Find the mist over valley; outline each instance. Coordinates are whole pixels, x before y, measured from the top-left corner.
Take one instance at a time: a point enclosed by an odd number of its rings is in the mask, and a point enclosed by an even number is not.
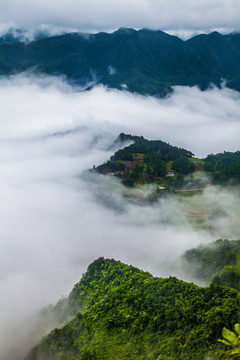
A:
[[[240,228],[239,221],[240,207],[238,186],[209,186],[197,195],[185,198],[170,194],[152,203],[148,202],[140,203],[131,199],[144,197],[152,191],[151,184],[128,189],[117,178],[89,173],[87,170],[108,160],[113,153],[111,146],[121,132],[145,137],[151,140],[162,140],[172,145],[182,147],[191,151],[200,158],[212,153],[239,150],[240,114],[239,93],[225,87],[221,89],[214,87],[204,92],[195,87],[176,87],[170,97],[159,99],[106,88],[99,86],[87,92],[79,92],[61,77],[35,76],[28,73],[0,79],[1,118],[0,153],[1,165],[0,169],[1,213],[1,269],[0,284],[3,295],[0,301],[1,358],[7,360],[23,358],[33,344],[39,341],[52,327],[48,324],[38,331],[38,326],[27,325],[26,321],[41,308],[50,303],[54,303],[63,295],[67,295],[91,262],[100,256],[117,259],[161,277],[174,276],[188,280],[186,274],[179,270],[180,258],[185,251],[220,238],[238,239]],[[195,211],[202,211],[204,215],[200,226],[189,216]],[[10,334],[17,334],[13,345]],[[32,335],[32,326],[36,332],[36,337]],[[19,330],[24,326],[25,332]]]
[[[43,0],[39,2],[24,0],[0,0],[0,219],[0,360],[131,360],[227,360],[240,358],[240,147],[240,55],[239,0],[159,0],[103,1],[89,0]]]

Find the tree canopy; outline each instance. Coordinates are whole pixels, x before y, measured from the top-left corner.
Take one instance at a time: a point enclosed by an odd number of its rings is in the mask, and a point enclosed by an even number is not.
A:
[[[224,355],[224,350],[217,341],[224,326],[231,328],[233,324],[237,322],[240,314],[239,299],[239,293],[235,290],[229,288],[214,286],[204,288],[170,277],[165,279],[154,277],[146,272],[112,259],[99,258],[90,265],[86,273],[74,287],[68,298],[69,311],[77,315],[61,329],[55,329],[46,337],[29,354],[25,360],[55,360],[61,358],[66,360],[75,359],[82,360],[93,359],[100,360],[117,359],[121,360],[132,359],[177,360],[175,359],[202,360],[207,354],[217,359]]]

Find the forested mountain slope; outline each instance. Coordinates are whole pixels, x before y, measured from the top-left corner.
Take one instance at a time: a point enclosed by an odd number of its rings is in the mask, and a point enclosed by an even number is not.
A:
[[[195,285],[181,281],[173,277],[165,279],[153,277],[149,274],[131,266],[126,265],[118,261],[100,258],[91,264],[79,283],[75,285],[65,304],[65,310],[77,314],[67,325],[60,329],[56,329],[43,339],[27,356],[26,360],[86,359],[150,359],[167,360],[186,359],[190,360],[205,359],[209,355],[217,359],[226,359],[224,345],[217,343],[223,327],[232,328],[234,323],[238,321],[240,313],[239,293],[233,289],[215,286],[201,288]]]
[[[133,29],[121,28],[111,34],[106,33],[90,34],[82,34],[74,33],[40,39],[29,43],[15,42],[8,37],[0,39],[0,75],[5,75],[17,73],[30,69],[43,73],[57,75],[65,75],[71,82],[88,86],[95,84],[103,84],[113,88],[124,89],[142,94],[163,96],[172,91],[172,86],[179,85],[198,86],[204,90],[211,84],[219,86],[224,79],[227,85],[239,91],[240,87],[240,34],[234,33],[227,35],[222,35],[216,32],[206,35],[199,35],[187,41],[182,40],[175,36],[169,35],[161,31],[153,31],[145,29],[137,31]]]

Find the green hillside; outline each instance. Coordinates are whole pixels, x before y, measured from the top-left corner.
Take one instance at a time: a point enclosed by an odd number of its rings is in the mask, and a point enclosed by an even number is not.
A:
[[[95,359],[103,360],[108,359],[150,359],[167,360],[186,359],[191,360],[205,359],[209,356],[214,356],[214,359],[227,359],[225,346],[217,342],[224,326],[230,329],[239,321],[240,310],[239,293],[235,290],[229,288],[214,286],[203,288],[171,277],[166,279],[153,277],[149,274],[131,266],[126,265],[118,261],[99,258],[90,265],[86,273],[74,287],[67,300],[68,310],[78,314],[66,325],[60,329],[55,329],[47,336],[27,355],[26,360],[39,360],[76,359],[80,360]]]
[[[127,146],[117,151],[111,156],[110,160],[94,168],[94,171],[106,175],[114,175],[122,179],[123,184],[130,187],[136,184],[156,182],[162,183],[166,186],[170,184],[173,185],[182,184],[183,180],[183,175],[187,175],[195,170],[195,165],[192,161],[193,153],[187,150],[169,144],[159,140],[148,140],[141,136],[128,135],[121,133],[114,143],[119,143],[133,142]]]
[[[235,152],[226,152],[215,154],[216,155],[211,154],[207,156],[204,160],[204,169],[210,173],[215,183],[226,183],[239,184],[240,180],[240,151]]]
[[[90,87],[94,84],[104,84],[111,88],[122,89],[147,95],[164,96],[172,91],[172,86],[179,85],[198,86],[204,90],[212,84],[219,86],[224,78],[228,87],[240,90],[240,34],[222,35],[216,32],[206,35],[199,35],[187,41],[183,41],[175,36],[169,35],[161,31],[153,31],[145,29],[137,31],[133,29],[121,28],[111,34],[106,33],[90,34],[82,34],[74,33],[38,39],[29,43],[16,42],[16,39],[8,35],[0,38],[0,75],[14,74],[30,69],[34,71],[54,75],[65,75],[69,81],[79,84],[86,84]]]
[[[94,168],[94,171],[106,175],[113,175],[119,177],[124,185],[132,187],[137,184],[150,183],[155,183],[163,186],[167,189],[175,190],[184,186],[188,192],[192,189],[203,188],[205,185],[201,181],[201,175],[207,174],[210,178],[208,183],[236,185],[240,183],[240,151],[232,152],[226,152],[215,154],[209,154],[205,159],[193,158],[194,154],[188,150],[174,146],[160,140],[148,140],[141,136],[127,135],[122,132],[111,147],[127,145],[114,153],[107,162]],[[186,175],[192,174],[190,178]]]

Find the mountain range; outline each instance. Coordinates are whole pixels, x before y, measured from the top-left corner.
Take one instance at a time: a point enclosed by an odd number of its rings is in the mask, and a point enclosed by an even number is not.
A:
[[[217,32],[196,36],[186,41],[161,31],[154,31],[146,29],[136,30],[129,28],[121,28],[112,33],[102,33],[93,34],[71,33],[58,36],[39,37],[33,41],[26,43],[22,42],[20,37],[14,37],[9,34],[0,38],[0,75],[5,76],[30,70],[35,73],[40,73],[54,75],[63,75],[72,83],[88,89],[96,85],[101,84],[111,88],[130,91],[145,95],[164,96],[172,92],[174,86],[178,85],[187,86],[198,86],[203,91],[213,84],[220,88],[223,83],[228,87],[240,91],[240,33],[234,33],[223,35]]]

